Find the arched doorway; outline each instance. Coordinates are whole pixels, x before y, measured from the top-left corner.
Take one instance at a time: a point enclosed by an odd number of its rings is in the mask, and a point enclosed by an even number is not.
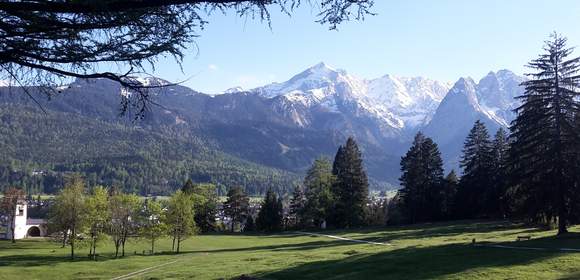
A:
[[[33,226],[29,228],[27,232],[27,237],[39,237],[41,236],[41,232],[39,227],[35,226]]]

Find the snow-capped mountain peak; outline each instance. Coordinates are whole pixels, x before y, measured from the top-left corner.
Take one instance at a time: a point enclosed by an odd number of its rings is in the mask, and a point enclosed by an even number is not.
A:
[[[385,75],[383,77],[367,81],[368,90],[366,95],[376,103],[386,107],[389,111],[398,116],[402,121],[406,127],[416,127],[425,124],[433,113],[449,89],[451,85],[421,77],[400,77],[392,75]]]
[[[271,98],[273,97],[286,94],[292,92],[297,91],[306,93],[310,91],[317,91],[320,95],[320,91],[333,85],[338,83],[341,79],[339,78],[348,76],[345,70],[336,70],[325,63],[321,62],[313,66],[294,76],[288,81],[281,83],[275,83],[253,90],[265,97]]]
[[[321,62],[301,72],[285,82],[272,84],[253,90],[255,92],[264,97],[271,98],[278,96],[284,96],[287,101],[299,103],[306,106],[317,106],[329,112],[340,112],[338,104],[356,104],[355,107],[362,112],[366,112],[370,117],[396,129],[411,128],[423,125],[430,120],[430,118],[450,87],[448,84],[421,77],[414,77],[408,78],[389,75],[370,80],[362,79],[352,75],[343,70],[338,70],[325,63]]]
[[[477,98],[482,109],[495,116],[502,125],[507,126],[512,119],[516,117],[513,111],[520,103],[514,98],[522,94],[524,89],[519,85],[526,80],[525,77],[519,76],[508,70],[501,70],[497,72],[491,72],[483,78],[482,78],[477,86]]]
[[[462,77],[457,81],[449,91],[445,99],[452,100],[460,100],[457,102],[466,102],[472,106],[472,107],[477,108],[479,105],[476,94],[476,84],[472,78],[468,77]]]
[[[241,87],[239,86],[235,87],[233,87],[228,89],[224,91],[223,90],[223,94],[230,94],[242,92],[246,91]]]

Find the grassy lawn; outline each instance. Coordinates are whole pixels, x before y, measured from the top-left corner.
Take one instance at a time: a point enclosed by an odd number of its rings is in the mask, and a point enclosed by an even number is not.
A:
[[[207,235],[194,237],[185,242],[183,255],[164,253],[152,256],[142,256],[133,254],[148,248],[144,241],[135,241],[126,246],[130,256],[120,259],[112,259],[113,247],[107,243],[100,246],[101,259],[97,262],[86,259],[87,249],[78,249],[79,259],[73,262],[67,259],[68,249],[62,249],[56,244],[40,240],[26,240],[12,244],[6,241],[0,241],[0,279],[109,279],[149,267],[177,261],[139,275],[133,279],[227,279],[244,274],[255,276],[260,279],[492,279],[580,279],[580,253],[558,251],[554,248],[580,248],[580,236],[573,233],[563,238],[554,238],[554,231],[542,231],[512,223],[476,221],[460,223],[444,223],[406,227],[394,227],[332,232],[326,233],[356,239],[388,243],[392,245],[375,245],[355,243],[322,237],[313,237],[290,233],[275,235]],[[538,251],[476,247],[469,245],[474,237],[480,244],[495,243],[512,246],[542,247],[548,250]],[[169,240],[161,240],[157,250],[168,252],[171,244]],[[517,235],[531,235],[533,240],[514,242]],[[580,226],[570,230],[580,233]]]

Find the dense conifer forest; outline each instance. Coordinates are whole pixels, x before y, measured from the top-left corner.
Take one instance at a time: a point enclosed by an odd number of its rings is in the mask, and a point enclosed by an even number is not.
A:
[[[119,187],[128,192],[144,195],[166,195],[175,191],[189,178],[199,183],[215,183],[218,187],[218,192],[224,196],[227,191],[226,187],[239,185],[245,187],[250,194],[264,194],[268,188],[272,187],[281,192],[291,191],[299,176],[293,173],[259,165],[220,152],[210,143],[189,134],[182,134],[177,130],[169,128],[153,131],[109,122],[105,122],[70,114],[51,111],[44,113],[37,107],[16,106],[0,107],[0,145],[2,152],[0,159],[0,188],[11,186],[23,186],[29,194],[43,193],[54,194],[63,186],[64,175],[71,173],[80,173],[86,180],[88,186],[102,185]]]

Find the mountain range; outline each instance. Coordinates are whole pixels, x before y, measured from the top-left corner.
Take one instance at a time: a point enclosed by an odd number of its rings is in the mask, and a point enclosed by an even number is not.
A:
[[[491,72],[477,82],[470,78],[461,78],[454,84],[421,77],[403,77],[387,75],[374,79],[363,79],[320,62],[282,83],[274,83],[250,90],[232,88],[219,95],[208,95],[180,85],[167,86],[154,92],[154,100],[160,106],[153,106],[142,121],[135,122],[118,117],[120,96],[125,93],[119,85],[108,80],[76,81],[65,87],[49,101],[39,93],[32,93],[48,113],[73,115],[103,123],[126,126],[167,135],[168,130],[185,138],[194,136],[203,145],[226,155],[264,168],[286,172],[300,177],[316,157],[325,156],[332,158],[337,148],[348,136],[354,136],[362,149],[366,167],[375,187],[394,187],[398,185],[400,158],[409,147],[414,135],[421,130],[439,144],[447,169],[457,168],[463,142],[474,122],[479,119],[486,123],[491,135],[500,127],[507,127],[514,118],[513,109],[519,105],[515,97],[524,92],[520,83],[526,79],[507,70]],[[0,107],[30,109],[39,106],[17,89],[1,88],[0,93]],[[167,82],[157,78],[146,78],[143,82],[161,84]],[[208,171],[207,180],[212,182],[212,171]],[[289,185],[297,183],[288,181]]]

